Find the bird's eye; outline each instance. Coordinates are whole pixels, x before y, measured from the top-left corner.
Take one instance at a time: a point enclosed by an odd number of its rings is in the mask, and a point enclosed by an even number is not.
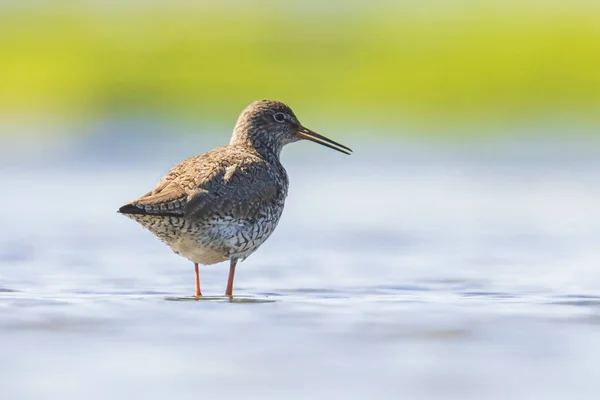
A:
[[[284,113],[278,112],[273,115],[274,120],[279,123],[283,123],[285,120],[286,118]]]

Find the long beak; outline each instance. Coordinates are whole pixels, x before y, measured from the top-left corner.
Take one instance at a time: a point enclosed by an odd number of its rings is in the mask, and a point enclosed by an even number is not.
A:
[[[328,138],[318,134],[315,132],[301,126],[297,132],[297,137],[311,141],[322,145],[346,154],[350,155],[353,150],[349,148]]]

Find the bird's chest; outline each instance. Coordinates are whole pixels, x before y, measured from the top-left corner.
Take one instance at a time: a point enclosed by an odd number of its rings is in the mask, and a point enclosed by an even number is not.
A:
[[[204,231],[205,235],[204,240],[214,244],[223,249],[230,257],[245,258],[254,251],[271,235],[279,221],[283,210],[283,203],[279,204],[273,204],[264,206],[254,215],[250,218],[239,219],[232,216],[223,216],[210,218],[206,223]]]

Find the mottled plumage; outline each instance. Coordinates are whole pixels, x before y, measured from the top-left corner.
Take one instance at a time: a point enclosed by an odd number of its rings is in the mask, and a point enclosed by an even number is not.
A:
[[[276,227],[282,213],[289,183],[286,172],[278,159],[283,145],[302,139],[308,139],[346,153],[352,150],[302,127],[289,107],[277,101],[260,100],[251,104],[241,114],[234,130],[230,144],[187,159],[170,170],[152,191],[118,210],[140,223],[175,251],[195,263],[207,265],[231,259],[230,273],[227,294],[232,296],[233,274],[237,260],[243,260],[255,251],[270,235]],[[196,295],[200,296],[199,279],[196,275]]]

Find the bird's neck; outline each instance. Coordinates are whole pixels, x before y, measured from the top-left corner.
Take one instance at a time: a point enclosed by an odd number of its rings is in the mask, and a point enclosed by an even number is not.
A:
[[[259,154],[264,159],[269,162],[279,164],[280,162],[280,154],[283,146],[278,143],[274,135],[263,134],[261,135],[251,135],[245,130],[241,130],[235,129],[230,142],[230,145],[244,147]]]

